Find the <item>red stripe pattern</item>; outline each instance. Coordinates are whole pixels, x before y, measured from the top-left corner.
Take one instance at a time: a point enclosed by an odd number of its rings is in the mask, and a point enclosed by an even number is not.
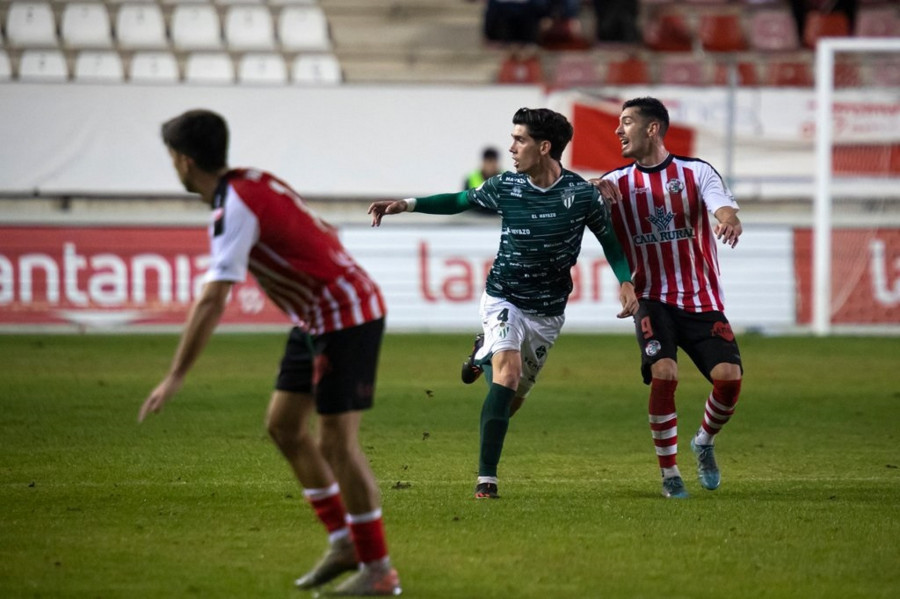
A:
[[[605,177],[617,184],[624,198],[612,210],[614,228],[629,261],[638,297],[663,302],[691,312],[724,311],[724,301],[710,212],[724,206],[738,207],[720,177],[708,163],[699,160],[670,156],[660,165],[651,169],[633,164],[608,173]]]

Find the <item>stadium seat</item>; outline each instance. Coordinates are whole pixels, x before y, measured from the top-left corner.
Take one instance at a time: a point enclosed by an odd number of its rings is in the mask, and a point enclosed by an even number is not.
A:
[[[765,51],[791,51],[799,48],[799,43],[796,25],[790,12],[784,7],[754,10],[750,18],[750,41],[753,49]]]
[[[58,43],[56,35],[56,25],[51,6],[48,2],[12,2],[9,6],[6,21],[6,36],[11,47],[21,48],[30,47],[56,47]]]
[[[199,52],[188,55],[185,64],[185,82],[192,84],[215,85],[233,83],[235,78],[234,66],[229,55],[223,52]]]
[[[880,87],[900,87],[900,60],[896,57],[890,57],[872,60],[869,66],[871,70],[871,76],[870,80],[873,85]]]
[[[809,87],[814,84],[812,70],[810,63],[801,59],[791,59],[779,59],[769,60],[766,65],[766,71],[765,84],[772,86],[801,87]]]
[[[737,64],[737,84],[740,86],[755,86],[759,85],[758,65],[754,62],[750,61],[739,61]],[[713,84],[721,86],[729,84],[729,71],[730,65],[726,62],[716,62],[713,79]]]
[[[557,89],[566,89],[578,87],[587,87],[600,85],[602,81],[598,68],[597,61],[589,54],[577,52],[560,54],[554,67],[550,87]]]
[[[268,7],[263,5],[241,5],[239,6],[230,6],[227,10],[225,18],[225,36],[229,49],[242,51],[247,50],[272,50],[275,46],[273,21]]]
[[[502,84],[540,84],[544,82],[543,72],[540,60],[537,56],[532,56],[524,58],[519,58],[510,56],[504,59],[501,63],[497,77],[496,82]]]
[[[608,63],[605,81],[607,85],[638,85],[649,84],[651,80],[648,66],[646,62],[640,58],[635,56],[631,56],[622,60],[612,61]]]
[[[811,11],[806,14],[803,31],[803,43],[808,48],[814,49],[819,38],[826,37],[847,37],[850,33],[850,29],[848,17],[843,12],[824,13],[816,11]]]
[[[99,2],[73,2],[66,4],[63,10],[61,20],[61,35],[64,45],[70,48],[112,48],[111,24],[108,12],[105,5]]]
[[[79,52],[74,67],[74,80],[80,82],[121,83],[124,79],[124,71],[122,61],[118,52],[109,50],[104,51],[87,50]]]
[[[166,48],[168,44],[163,15],[158,4],[143,3],[127,4],[120,7],[116,18],[116,31],[119,44],[123,49],[159,49]]]
[[[854,56],[845,56],[837,59],[834,65],[834,86],[837,88],[847,88],[858,87],[862,82],[862,75],[860,67]]]
[[[704,50],[714,52],[724,52],[741,51],[747,49],[747,43],[743,28],[743,24],[739,14],[731,13],[709,13],[700,15],[698,30],[698,36]]]
[[[68,77],[68,69],[65,58],[62,52],[58,50],[45,50],[29,49],[24,51],[20,57],[19,66],[19,80],[31,82],[65,82]]]
[[[0,49],[0,81],[9,81],[12,77],[12,70],[11,65],[8,54],[5,50]]]
[[[684,57],[675,55],[673,56],[664,56],[659,64],[659,83],[665,85],[688,86],[693,86],[706,85],[708,82],[705,63],[693,57]]]
[[[281,55],[276,53],[248,53],[241,57],[238,66],[238,82],[247,85],[282,85],[287,83],[288,77],[286,65]]]
[[[171,18],[171,35],[174,46],[177,50],[213,50],[222,48],[221,26],[216,10],[212,5],[202,4],[179,4],[174,7]]]
[[[154,52],[136,52],[132,57],[129,70],[130,80],[135,83],[170,84],[179,82],[179,72],[177,62],[173,54],[166,52],[152,51]]]
[[[680,13],[663,13],[655,17],[651,17],[645,25],[644,34],[644,42],[647,47],[653,50],[663,52],[690,52],[693,48],[693,34],[686,18]]]
[[[896,6],[886,5],[875,5],[871,6],[860,6],[857,13],[854,28],[854,35],[860,37],[900,37],[900,10]]]
[[[338,84],[342,82],[343,77],[340,64],[335,56],[331,54],[320,54],[318,55],[301,55],[295,58],[292,67],[292,80],[295,84],[308,85]]]
[[[329,51],[331,47],[328,25],[324,12],[317,6],[304,6],[289,6],[282,10],[278,19],[278,33],[283,49],[287,51]]]

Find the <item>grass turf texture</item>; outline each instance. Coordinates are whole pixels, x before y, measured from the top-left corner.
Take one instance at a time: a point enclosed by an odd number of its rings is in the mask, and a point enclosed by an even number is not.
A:
[[[390,335],[384,341],[376,408],[364,418],[362,439],[382,489],[390,549],[409,598],[682,597],[895,597],[900,587],[900,338],[741,338],[747,376],[737,414],[717,444],[723,487],[712,493],[699,488],[688,441],[699,422],[708,385],[686,361],[678,391],[681,465],[692,498],[685,501],[663,500],[646,419],[647,389],[639,382],[636,347],[630,337],[562,335],[532,396],[512,422],[501,467],[501,501],[473,500],[478,424],[484,385],[462,386],[457,373],[472,338],[458,335]],[[167,368],[176,340],[175,336],[2,336],[0,347],[0,597],[304,597],[291,584],[323,552],[325,536],[261,424],[282,345],[283,335],[219,335],[213,341],[175,400],[140,427],[135,421],[139,405]]]

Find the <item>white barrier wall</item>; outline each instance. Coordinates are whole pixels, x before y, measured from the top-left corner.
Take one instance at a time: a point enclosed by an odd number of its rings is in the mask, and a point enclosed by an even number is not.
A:
[[[318,88],[254,88],[226,87],[0,83],[0,193],[18,192],[63,193],[156,194],[181,192],[159,138],[160,123],[190,108],[205,107],[221,112],[232,124],[231,164],[272,170],[309,197],[388,197],[430,194],[460,188],[464,175],[478,165],[482,148],[492,144],[506,156],[513,113],[521,106],[549,106],[567,112],[574,101],[593,101],[574,92],[545,95],[541,88],[530,86],[452,87],[440,86],[392,87],[345,86]],[[736,94],[734,165],[735,191],[738,197],[811,197],[813,177],[814,96],[812,90],[741,88]],[[727,93],[721,88],[706,89],[661,87],[599,90],[615,112],[621,99],[650,93],[666,101],[674,121],[697,131],[694,152],[726,174]],[[865,95],[850,90],[840,105],[838,139],[885,143],[900,138],[900,107],[895,94],[884,91]],[[613,128],[593,133],[604,143],[616,144]]]

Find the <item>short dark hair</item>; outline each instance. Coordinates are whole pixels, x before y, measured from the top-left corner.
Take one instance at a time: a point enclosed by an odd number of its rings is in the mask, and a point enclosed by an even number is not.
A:
[[[497,149],[492,147],[488,147],[483,150],[482,156],[483,160],[499,160],[499,153]]]
[[[633,107],[637,108],[640,114],[643,116],[660,123],[660,138],[665,135],[669,126],[669,115],[667,110],[663,103],[657,99],[652,97],[638,97],[624,102],[622,109]]]
[[[551,145],[550,156],[556,160],[560,160],[563,152],[573,136],[573,127],[565,117],[561,114],[545,108],[534,109],[520,108],[513,117],[513,124],[527,126],[530,137],[540,141],[549,141]]]
[[[204,171],[215,172],[226,166],[229,136],[228,127],[224,118],[218,114],[208,110],[197,109],[191,110],[171,119],[163,124],[161,130],[164,143],[170,148],[193,159],[198,167]]]

